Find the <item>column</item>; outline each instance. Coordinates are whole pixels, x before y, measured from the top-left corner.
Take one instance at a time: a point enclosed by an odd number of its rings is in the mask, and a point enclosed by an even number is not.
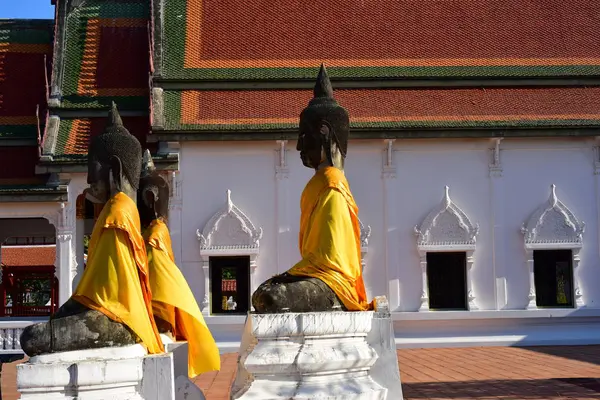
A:
[[[420,300],[421,304],[419,310],[420,312],[425,311],[429,311],[429,295],[428,288],[427,265],[427,252],[422,250],[419,251],[420,260],[420,264],[422,279],[422,292]]]
[[[210,285],[209,256],[202,256],[202,266],[204,277],[204,296],[203,300],[201,304],[201,312],[207,316],[211,314],[210,305]]]
[[[172,243],[172,247],[177,265],[182,265],[182,206],[183,202],[182,193],[182,179],[180,171],[172,171],[170,174],[170,184],[171,196],[169,204],[169,220],[168,218],[169,231]]]
[[[507,305],[507,291],[506,270],[505,257],[504,194],[504,180],[502,179],[503,171],[500,155],[501,151],[500,148],[501,138],[495,138],[492,142],[493,146],[491,150],[491,161],[489,165],[490,186],[491,196],[491,204],[492,248],[493,254],[492,258],[495,283],[494,290],[496,309],[504,309]]]
[[[600,137],[596,137],[595,142],[596,146],[593,147],[594,160],[594,164],[595,196],[595,200],[597,216],[597,220],[596,222],[598,238],[600,239]],[[579,281],[580,273],[579,268],[573,267],[573,278]],[[576,286],[575,291],[576,297],[578,290],[581,295],[581,287],[577,288]],[[580,295],[579,297],[581,302],[584,302]],[[598,246],[598,250],[600,251],[600,246]]]
[[[290,215],[289,204],[289,169],[287,163],[287,140],[276,141],[278,147],[275,153],[276,157],[275,166],[275,182],[276,188],[275,192],[276,198],[276,224],[277,234],[276,238],[277,260],[277,270],[273,272],[278,274],[284,272],[290,268],[293,264],[291,257],[292,253],[291,244],[292,244]]]
[[[573,259],[572,263],[573,267],[573,279],[574,293],[575,307],[578,308],[585,307],[583,300],[579,275],[580,253],[581,248],[573,248],[572,251],[572,259]]]
[[[397,248],[399,242],[396,213],[398,205],[398,201],[396,193],[396,167],[394,161],[394,154],[393,143],[396,139],[387,139],[385,142],[385,147],[383,151],[382,177],[383,181],[383,204],[385,235],[385,268],[386,280],[388,283],[388,291],[387,295],[391,311],[398,309],[400,305],[400,289],[398,276],[399,266],[399,262]]]
[[[58,211],[55,215],[45,216],[55,227],[56,231],[56,249],[55,274],[59,281],[59,307],[69,299],[73,290],[72,286],[73,280],[77,267],[77,263],[75,257],[75,244],[74,240],[75,226],[75,201],[68,203],[61,203]]]
[[[86,200],[84,195],[80,194],[77,198],[76,203],[76,213],[75,236],[75,244],[76,270],[76,274],[73,279],[73,290],[76,288],[82,275],[84,267],[84,247],[83,238],[85,234],[85,204]]]
[[[526,253],[526,260],[528,272],[529,284],[530,288],[529,289],[528,300],[529,298],[528,304],[526,308],[528,310],[533,310],[537,309],[536,298],[536,293],[534,275],[534,261],[533,250],[527,248]]]
[[[472,288],[472,269],[475,259],[474,254],[474,250],[470,250],[472,251],[467,251],[466,266],[467,279],[466,286],[467,292],[468,310],[471,311],[477,310],[479,309],[475,302],[475,297]]]

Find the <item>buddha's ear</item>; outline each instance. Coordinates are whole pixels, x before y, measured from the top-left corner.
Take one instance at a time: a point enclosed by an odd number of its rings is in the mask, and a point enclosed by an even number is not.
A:
[[[111,193],[114,191],[118,192],[122,191],[123,187],[123,179],[122,162],[118,156],[113,155],[110,160],[110,171],[109,175],[110,183],[110,187]]]
[[[320,127],[319,131],[321,136],[322,150],[325,154],[325,156],[330,165],[334,165],[333,164],[332,144],[334,144],[332,132],[332,127],[326,121],[322,121]]]
[[[157,197],[153,190],[148,189],[143,191],[143,197],[144,203],[149,207],[147,208],[154,210],[155,212],[155,206],[157,198]]]
[[[331,127],[326,121],[322,121],[320,125],[319,131],[321,135],[322,140],[326,141],[330,140],[331,134],[330,136],[331,131]]]

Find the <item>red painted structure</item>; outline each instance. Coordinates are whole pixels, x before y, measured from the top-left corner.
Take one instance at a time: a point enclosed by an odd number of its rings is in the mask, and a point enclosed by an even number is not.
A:
[[[54,246],[8,246],[2,248],[2,282],[0,286],[0,317],[38,317],[49,316],[58,309],[58,280],[55,276],[55,268],[54,263],[56,250]],[[48,284],[50,301],[43,305],[31,305],[29,299],[31,292],[32,283],[43,283],[45,280]],[[9,297],[12,304],[6,304]]]

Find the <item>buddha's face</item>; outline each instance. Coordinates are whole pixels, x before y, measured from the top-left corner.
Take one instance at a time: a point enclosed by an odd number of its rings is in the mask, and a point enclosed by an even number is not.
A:
[[[86,196],[91,202],[103,204],[108,201],[110,193],[110,166],[103,164],[96,160],[89,160],[88,166],[87,183],[91,186],[86,191]]]
[[[316,169],[320,164],[322,160],[322,138],[320,132],[317,130],[310,129],[310,126],[306,123],[301,122],[300,127],[300,131],[297,144],[297,150],[299,151],[302,162],[306,167]]]

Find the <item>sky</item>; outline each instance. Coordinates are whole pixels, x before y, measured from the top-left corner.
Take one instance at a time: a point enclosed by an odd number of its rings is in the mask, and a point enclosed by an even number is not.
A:
[[[53,19],[54,15],[54,6],[50,4],[52,0],[0,0],[0,19],[12,18],[27,19]]]

